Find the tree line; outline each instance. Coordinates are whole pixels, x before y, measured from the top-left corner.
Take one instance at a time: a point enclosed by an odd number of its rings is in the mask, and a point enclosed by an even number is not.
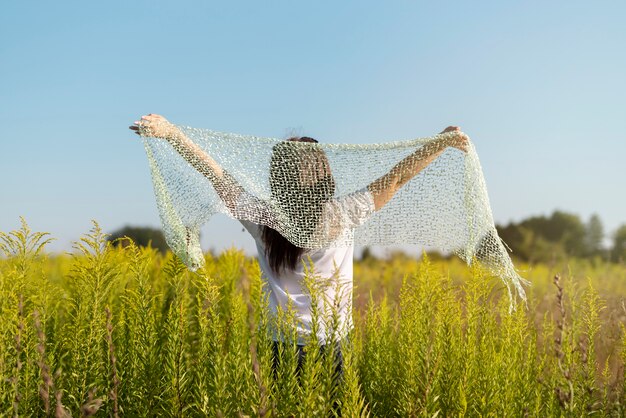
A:
[[[585,223],[578,215],[560,211],[555,211],[549,216],[533,216],[516,223],[512,222],[506,225],[495,225],[499,235],[512,252],[513,257],[519,260],[530,262],[547,262],[568,257],[586,258],[591,259],[598,258],[615,262],[626,261],[626,223],[611,234],[607,235],[600,217],[594,213]],[[110,234],[108,239],[117,245],[125,245],[124,237],[129,237],[139,246],[150,246],[164,252],[168,249],[162,230],[154,228],[126,226]],[[372,257],[371,252],[367,247],[364,251],[363,258]],[[605,244],[610,240],[610,245]]]
[[[616,262],[626,261],[626,224],[621,225],[618,229],[611,234],[606,235],[601,218],[596,214],[592,215],[585,223],[578,215],[556,210],[549,216],[533,216],[516,223],[512,222],[504,226],[496,225],[499,235],[511,250],[514,257],[523,261],[534,262],[545,262],[566,257],[586,258],[590,259],[599,258]]]

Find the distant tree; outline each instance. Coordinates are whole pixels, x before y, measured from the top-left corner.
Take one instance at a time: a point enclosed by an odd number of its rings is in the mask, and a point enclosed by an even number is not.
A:
[[[368,261],[375,260],[376,258],[371,249],[369,246],[365,246],[362,251],[361,254],[361,261]]]
[[[623,224],[618,228],[613,237],[613,245],[611,251],[611,259],[616,262],[621,262],[626,261],[626,224]]]
[[[513,223],[510,223],[506,226],[496,225],[496,227],[499,237],[503,240],[505,244],[511,251],[514,257],[522,260],[527,261],[530,259],[530,247],[527,242],[527,231],[525,230],[517,224]]]
[[[586,252],[585,243],[585,226],[578,215],[568,213],[559,211],[555,211],[552,215],[547,224],[546,229],[543,235],[548,241],[562,244],[567,254],[571,256],[578,257],[584,256]]]
[[[516,224],[512,223],[506,226],[498,226],[498,232],[500,236],[512,251],[514,256],[523,260],[533,262],[549,261],[569,255],[570,256],[581,257],[586,255],[586,247],[585,243],[586,229],[579,216],[556,210],[550,217],[540,216],[528,218]]]
[[[533,263],[542,262],[550,262],[555,260],[564,258],[567,254],[562,243],[558,242],[552,242],[543,237],[541,233],[529,227],[512,224],[504,228],[504,232],[502,237],[507,246],[511,249],[513,257]]]
[[[597,214],[593,214],[585,226],[585,238],[586,256],[592,257],[600,255],[603,255],[604,251],[603,245],[604,233],[604,228],[599,216]]]
[[[138,246],[145,247],[150,246],[161,251],[163,253],[167,251],[168,247],[166,243],[162,230],[148,227],[142,227],[124,226],[124,227],[113,232],[107,239],[115,244],[113,245],[125,245],[124,240],[120,240],[120,238],[127,237],[132,239]]]

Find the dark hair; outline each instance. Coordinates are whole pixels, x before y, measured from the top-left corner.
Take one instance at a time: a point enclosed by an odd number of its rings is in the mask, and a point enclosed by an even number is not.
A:
[[[330,166],[327,158],[321,147],[313,145],[318,141],[309,137],[292,137],[274,146],[270,164],[270,187],[272,198],[284,215],[286,220],[295,226],[297,233],[306,239],[314,233],[322,214],[324,204],[333,197],[335,190],[335,183],[330,171]],[[283,268],[295,269],[305,250],[295,245],[277,231],[265,225],[262,232],[262,239],[265,245],[265,251],[268,258],[270,267],[274,272],[279,273]],[[296,143],[311,143],[310,147]]]

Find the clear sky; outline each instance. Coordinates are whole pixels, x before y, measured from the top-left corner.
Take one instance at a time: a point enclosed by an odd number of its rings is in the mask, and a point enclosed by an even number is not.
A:
[[[170,1],[24,1],[5,2],[0,13],[0,230],[7,231],[18,227],[22,215],[35,230],[51,232],[58,240],[51,248],[65,250],[96,220],[110,232],[126,224],[160,226],[143,146],[127,127],[143,113],[161,113],[177,124],[280,138],[292,130],[329,142],[376,142],[432,135],[448,125],[459,125],[474,141],[481,159],[496,221],[504,223],[561,209],[587,217],[598,212],[608,233],[626,220],[626,1],[585,1],[423,1]],[[236,245],[251,249],[252,242],[235,222],[220,216],[211,221],[203,234],[204,249]]]

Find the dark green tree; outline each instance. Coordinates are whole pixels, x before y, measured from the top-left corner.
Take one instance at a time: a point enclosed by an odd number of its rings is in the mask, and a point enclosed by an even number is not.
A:
[[[578,257],[584,256],[586,252],[585,243],[585,226],[578,215],[568,213],[560,211],[555,211],[550,218],[548,218],[543,230],[541,229],[536,231],[548,241],[562,244],[567,254],[571,256]]]
[[[512,251],[512,256],[518,259],[532,263],[539,262],[548,262],[565,257],[566,253],[563,243],[550,241],[544,237],[540,230],[535,229],[522,223],[518,224],[512,223],[504,227],[498,226],[498,233],[503,240]]]
[[[126,245],[124,238],[125,237],[132,239],[138,246],[145,247],[150,246],[164,253],[168,250],[164,235],[160,229],[145,227],[124,226],[124,227],[113,232],[107,239],[115,245]]]
[[[616,262],[621,262],[626,261],[626,224],[622,224],[617,230],[614,234],[613,239],[613,246],[611,250],[611,259]]]
[[[548,261],[566,256],[582,257],[586,255],[587,251],[585,242],[586,232],[585,224],[581,221],[579,216],[556,210],[550,217],[542,216],[531,217],[520,222],[498,227],[498,232],[500,236],[512,250],[514,256],[523,260],[534,262]]]
[[[604,241],[604,228],[599,216],[597,214],[593,214],[585,226],[585,236],[586,256],[592,257],[604,254],[603,239]]]

